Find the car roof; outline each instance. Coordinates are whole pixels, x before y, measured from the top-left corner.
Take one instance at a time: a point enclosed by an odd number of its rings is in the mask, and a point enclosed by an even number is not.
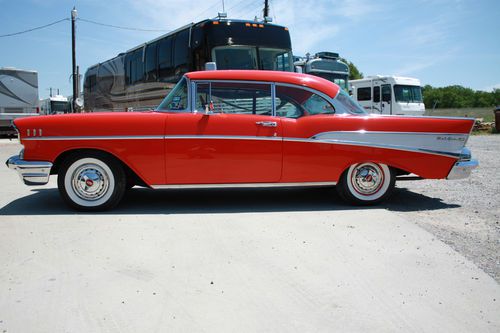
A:
[[[333,98],[338,94],[339,86],[327,80],[320,77],[311,75],[291,72],[260,70],[214,70],[212,71],[205,71],[189,72],[184,75],[191,80],[232,80],[253,81],[276,82],[297,85],[311,88],[319,91]]]

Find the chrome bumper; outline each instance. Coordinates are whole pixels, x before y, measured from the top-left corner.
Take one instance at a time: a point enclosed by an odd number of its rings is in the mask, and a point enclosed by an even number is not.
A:
[[[467,161],[460,161],[456,162],[447,177],[448,180],[452,180],[468,178],[470,175],[472,170],[476,168],[479,164],[477,160],[471,160]]]
[[[49,162],[43,161],[26,161],[22,159],[18,154],[9,158],[6,162],[6,164],[9,168],[18,172],[20,177],[26,185],[43,185],[48,183],[50,174],[50,171],[53,164]]]

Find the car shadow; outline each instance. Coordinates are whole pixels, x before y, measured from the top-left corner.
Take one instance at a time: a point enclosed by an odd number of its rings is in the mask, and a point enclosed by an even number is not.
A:
[[[438,198],[434,198],[410,191],[404,188],[396,188],[391,199],[379,205],[367,207],[353,206],[344,203],[333,188],[291,188],[213,189],[154,190],[136,187],[126,193],[121,203],[111,211],[102,212],[98,214],[179,214],[202,213],[236,213],[259,212],[319,211],[373,209],[386,209],[392,211],[406,211],[435,210],[460,207],[459,205],[447,203]],[[0,215],[65,215],[79,213],[71,209],[64,203],[57,189],[32,189],[32,194],[12,201],[0,209]]]

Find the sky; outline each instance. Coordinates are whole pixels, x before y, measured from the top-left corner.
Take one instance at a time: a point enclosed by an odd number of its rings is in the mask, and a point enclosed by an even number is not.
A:
[[[494,0],[314,0],[270,0],[270,12],[274,23],[287,26],[291,35],[294,55],[324,51],[333,51],[353,62],[365,76],[378,74],[416,77],[424,84],[435,86],[460,85],[474,89],[489,91],[500,86],[500,0]],[[79,18],[113,25],[158,31],[123,30],[93,24],[77,20],[76,37],[77,62],[82,75],[88,67],[191,22],[213,17],[223,10],[223,0],[141,0],[91,0],[73,1],[51,0],[0,0],[0,35],[21,31],[70,17],[71,10],[75,5]],[[43,29],[20,35],[0,38],[0,67],[12,67],[37,70],[39,74],[39,98],[48,98],[50,86],[65,95],[71,95],[71,24],[68,20]],[[224,0],[224,8],[230,18],[251,19],[262,16],[263,0]]]

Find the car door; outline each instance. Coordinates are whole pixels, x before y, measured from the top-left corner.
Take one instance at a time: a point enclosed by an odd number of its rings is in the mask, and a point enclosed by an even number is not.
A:
[[[280,118],[273,116],[271,92],[271,84],[257,83],[211,81],[213,82],[196,82],[191,87],[197,91],[191,94],[195,100],[193,104],[195,108],[194,112],[172,113],[168,115],[165,133],[166,143],[166,175],[168,184],[220,184],[243,183],[272,183],[280,181],[282,165],[282,131]]]

